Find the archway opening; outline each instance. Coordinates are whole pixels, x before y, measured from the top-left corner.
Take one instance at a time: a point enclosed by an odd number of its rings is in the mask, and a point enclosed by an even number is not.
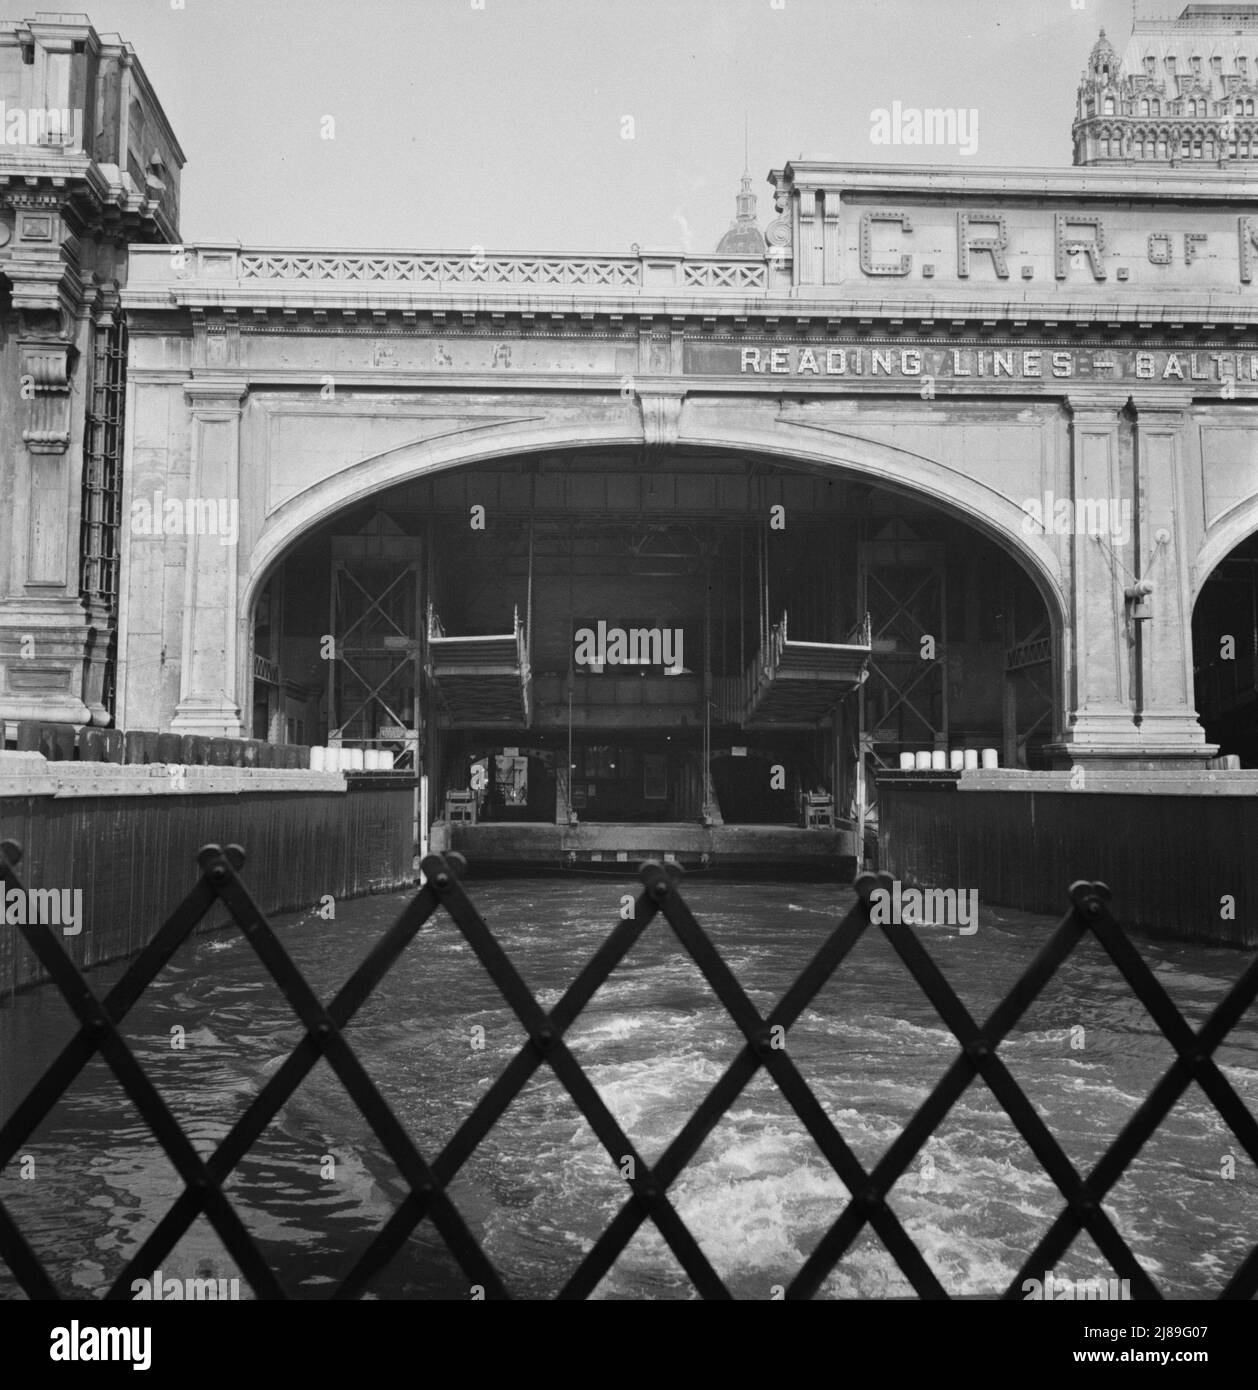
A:
[[[1054,629],[1042,594],[1022,564],[987,535],[925,497],[878,485],[865,475],[714,450],[678,450],[648,463],[637,450],[588,448],[500,459],[407,480],[346,508],[294,545],[259,592],[254,618],[253,729],[258,736],[360,745],[426,772],[426,822],[857,827],[874,814],[873,772],[911,754],[954,756],[995,747],[1005,765],[1041,767],[1054,730]],[[789,698],[765,698],[766,674],[788,639],[801,667]]]
[[[1214,569],[1200,591],[1192,614],[1195,702],[1207,743],[1218,744],[1220,757],[1237,757],[1242,768],[1258,767],[1258,532],[1238,544]]]

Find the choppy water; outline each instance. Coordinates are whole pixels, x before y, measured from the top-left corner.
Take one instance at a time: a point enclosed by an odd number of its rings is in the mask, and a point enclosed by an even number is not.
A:
[[[13,1163],[0,1178],[0,1195],[66,1294],[99,1297],[181,1188],[170,1164],[98,1058],[27,1146],[36,1176],[24,1181]],[[320,1063],[230,1180],[231,1196],[291,1295],[325,1296],[397,1205],[405,1188],[326,1064]],[[625,1198],[624,1182],[553,1074],[544,1066],[451,1185],[452,1198],[517,1297],[552,1297]],[[349,1028],[350,1042],[420,1149],[430,1161],[522,1042],[522,1031],[453,925],[443,917],[424,929]],[[736,1297],[763,1298],[788,1281],[841,1209],[846,1192],[772,1082],[759,1073],[669,1193],[676,1207]],[[580,1063],[648,1162],[655,1160],[736,1053],[738,1034],[661,917],[567,1035]],[[242,938],[221,934],[187,944],[124,1022],[135,1051],[203,1154],[300,1038],[282,997]],[[790,1033],[787,1045],[836,1126],[868,1169],[900,1130],[955,1054],[955,1042],[879,933],[870,933]],[[1000,1293],[1063,1203],[985,1084],[975,1080],[892,1194],[892,1206],[950,1293]],[[1000,1053],[1076,1166],[1086,1171],[1171,1061],[1171,1050],[1098,947],[1086,943],[1067,964]],[[1159,1287],[1172,1297],[1212,1297],[1258,1239],[1258,1188],[1253,1165],[1202,1093],[1192,1086],[1105,1203],[1109,1213]],[[784,991],[852,900],[850,888],[723,883],[689,879],[686,896],[762,1014]],[[528,983],[549,1008],[610,929],[627,882],[587,878],[473,883],[471,892]],[[984,909],[977,935],[921,927],[926,944],[973,1014],[982,1019],[1031,959],[1052,926],[1047,918]],[[321,998],[330,998],[398,910],[399,897],[343,903],[330,923],[312,914],[282,919],[281,937]],[[0,1007],[0,1112],[6,1115],[73,1030],[57,992],[42,988]],[[1141,942],[1140,948],[1177,1004],[1196,1025],[1246,962],[1236,952]],[[378,1297],[468,1297],[468,1282],[426,1222],[372,1287]],[[645,1224],[598,1289],[603,1298],[690,1298],[694,1290],[650,1222]],[[913,1292],[868,1228],[823,1286],[824,1296],[874,1298]],[[1258,1113],[1258,1025],[1251,1014],[1216,1057],[1250,1110]],[[203,1220],[162,1265],[165,1276],[238,1272]],[[1083,1279],[1111,1274],[1085,1234],[1053,1273]],[[0,1297],[22,1296],[6,1273],[0,1273]],[[121,970],[93,975],[99,993]],[[185,1049],[171,1049],[173,1028],[184,1029]],[[1235,1155],[1235,1178],[1222,1176],[1228,1154]]]

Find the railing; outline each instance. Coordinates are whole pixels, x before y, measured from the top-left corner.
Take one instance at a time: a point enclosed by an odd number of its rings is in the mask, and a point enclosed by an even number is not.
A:
[[[341,285],[397,287],[409,290],[441,292],[467,287],[493,291],[639,293],[678,291],[702,294],[765,295],[771,288],[790,289],[790,256],[776,254],[729,256],[672,251],[596,254],[460,251],[323,250],[205,245],[185,245],[181,265],[174,269],[166,247],[160,257],[149,257],[139,248],[137,283],[233,282],[241,286],[315,285],[331,289]]]
[[[1211,1057],[1258,994],[1258,958],[1250,964],[1198,1030],[1193,1030],[1111,916],[1104,884],[1077,881],[1070,889],[1071,908],[1010,992],[981,1024],[973,1019],[909,925],[880,924],[880,929],[957,1040],[959,1049],[924,1103],[871,1170],[865,1170],[802,1076],[782,1041],[871,925],[871,895],[890,878],[860,875],[856,901],[770,1013],[761,1015],[686,904],[674,873],[654,861],[641,865],[643,891],[548,1014],[542,1008],[464,890],[460,856],[430,856],[423,862],[427,881],[329,1004],[320,1003],[239,877],[245,851],[211,844],[198,854],[202,877],[107,995],[99,1000],[50,929],[18,926],[79,1021],[79,1030],[0,1130],[0,1168],[12,1160],[96,1052],[100,1053],[173,1164],[185,1188],[114,1279],[106,1298],[126,1299],[134,1279],[151,1277],[194,1221],[204,1214],[259,1297],[282,1300],[286,1294],[223,1189],[230,1175],[319,1060],[324,1057],[404,1179],[409,1192],[331,1296],[360,1297],[422,1221],[429,1218],[469,1280],[491,1298],[507,1298],[508,1290],[448,1193],[460,1170],[543,1063],[551,1067],[626,1181],[625,1201],[560,1292],[560,1298],[588,1298],[645,1221],[651,1220],[704,1299],[729,1299],[728,1291],[667,1193],[760,1068],[767,1070],[851,1197],[783,1294],[788,1299],[810,1298],[869,1224],[921,1298],[950,1297],[886,1198],[975,1076],[982,1077],[1064,1199],[1064,1206],[1001,1297],[1020,1299],[1025,1281],[1052,1267],[1084,1229],[1137,1298],[1160,1299],[1160,1292],[1100,1204],[1188,1087],[1195,1081],[1253,1159],[1258,1160],[1258,1124]],[[149,984],[216,901],[223,904],[295,1011],[305,1035],[208,1157],[199,1155],[132,1052],[119,1026]],[[355,1015],[423,925],[443,910],[450,916],[524,1028],[528,1038],[435,1159],[422,1156],[355,1055],[345,1034]],[[745,1043],[653,1167],[645,1163],[564,1041],[564,1035],[657,916],[662,914],[736,1025]],[[998,1055],[1001,1043],[1088,934],[1103,946],[1173,1049],[1175,1059],[1087,1176],[1080,1175]],[[0,1203],[0,1255],[31,1298],[61,1297],[25,1236]],[[1234,1272],[1219,1297],[1249,1300],[1258,1290],[1258,1244]],[[16,871],[21,849],[9,840],[0,845],[0,883],[24,892]]]
[[[253,674],[254,678],[273,685],[280,685],[280,668],[277,662],[254,652],[253,659]]]
[[[716,677],[713,682],[713,705],[720,722],[742,725],[753,714],[758,692],[773,681],[780,668],[790,640],[788,636],[788,614],[784,611],[780,623],[771,627],[767,650],[758,651],[743,672],[737,675]],[[836,649],[845,646],[862,649],[868,653],[872,648],[872,617],[867,612],[850,632],[844,644],[794,642],[796,648]]]
[[[1028,639],[1006,650],[1006,671],[1010,672],[1049,663],[1051,659],[1051,638],[1046,636]]]

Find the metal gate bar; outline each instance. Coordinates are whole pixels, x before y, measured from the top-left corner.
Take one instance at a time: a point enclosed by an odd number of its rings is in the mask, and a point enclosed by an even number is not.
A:
[[[1258,1125],[1211,1056],[1258,995],[1258,958],[1251,963],[1195,1033],[1110,914],[1105,884],[1077,882],[1069,889],[1073,905],[1029,967],[981,1026],[973,1019],[909,925],[879,927],[961,1046],[960,1054],[870,1172],[864,1169],[824,1111],[781,1041],[870,926],[871,894],[892,884],[887,874],[856,879],[857,899],[771,1013],[762,1017],[687,906],[672,867],[645,862],[632,919],[620,921],[549,1013],[543,1010],[464,890],[460,855],[426,857],[427,881],[325,1009],[319,1003],[239,877],[244,850],[209,845],[199,853],[201,879],[102,1001],[96,997],[54,933],[38,925],[19,927],[78,1018],[80,1029],[0,1130],[0,1167],[11,1159],[98,1050],[180,1174],[186,1188],[112,1283],[107,1299],[127,1299],[132,1280],[151,1273],[201,1213],[210,1222],[260,1298],[288,1297],[222,1190],[223,1183],[322,1055],[408,1184],[409,1192],[333,1293],[333,1298],[357,1298],[427,1216],[466,1275],[491,1298],[507,1298],[509,1292],[445,1190],[544,1061],[551,1067],[621,1173],[628,1157],[627,1199],[559,1293],[560,1298],[589,1297],[645,1220],[651,1219],[703,1298],[728,1299],[731,1295],[666,1194],[761,1065],[767,1070],[851,1196],[784,1293],[790,1299],[812,1297],[868,1222],[921,1297],[950,1297],[886,1201],[888,1194],[976,1074],[982,1077],[1067,1203],[1002,1296],[1017,1299],[1024,1279],[1052,1266],[1083,1229],[1141,1299],[1162,1297],[1100,1204],[1189,1084],[1195,1079],[1251,1158],[1258,1163]],[[302,1023],[305,1035],[207,1160],[202,1162],[131,1052],[116,1026],[215,902],[222,901]],[[418,1152],[341,1033],[420,928],[441,908],[452,918],[526,1031],[528,1038],[430,1166]],[[562,1038],[656,916],[662,914],[746,1040],[743,1047],[653,1167],[645,1164]],[[996,1052],[999,1045],[1088,932],[1093,932],[1175,1051],[1176,1059],[1085,1179],[1079,1175]],[[8,1211],[0,1203],[0,1254],[31,1298],[61,1297]],[[1226,1299],[1251,1299],[1258,1290],[1257,1243],[1219,1295]],[[19,846],[0,843],[0,881],[18,890]]]

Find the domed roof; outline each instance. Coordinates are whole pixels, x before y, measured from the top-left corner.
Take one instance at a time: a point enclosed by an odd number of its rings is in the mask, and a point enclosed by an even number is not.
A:
[[[716,247],[716,254],[740,255],[744,254],[763,255],[766,245],[763,234],[754,222],[746,223],[735,221],[730,228],[721,238]]]
[[[716,254],[740,255],[744,254],[763,255],[767,244],[756,220],[756,195],[752,192],[750,174],[744,171],[741,190],[736,199],[736,216],[716,247]]]

